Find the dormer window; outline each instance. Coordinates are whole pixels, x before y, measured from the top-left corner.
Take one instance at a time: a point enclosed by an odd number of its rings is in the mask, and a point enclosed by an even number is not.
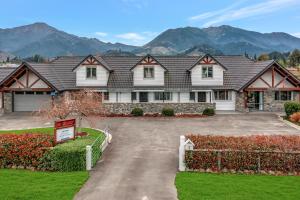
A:
[[[144,78],[147,79],[153,79],[154,77],[154,67],[152,66],[145,66],[144,69]]]
[[[96,74],[97,68],[95,67],[86,67],[86,79],[96,79],[97,78]]]
[[[202,66],[202,78],[213,78],[213,66]]]

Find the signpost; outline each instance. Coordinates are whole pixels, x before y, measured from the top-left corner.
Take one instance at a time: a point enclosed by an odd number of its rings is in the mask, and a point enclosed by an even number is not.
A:
[[[69,119],[67,120],[55,121],[54,134],[54,140],[55,144],[60,143],[62,143],[69,140],[74,139],[75,139],[76,121],[75,119]]]

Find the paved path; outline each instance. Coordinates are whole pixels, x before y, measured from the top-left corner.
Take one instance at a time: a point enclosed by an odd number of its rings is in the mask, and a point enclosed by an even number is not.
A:
[[[113,135],[113,141],[104,154],[103,158],[91,172],[91,177],[76,196],[75,199],[82,200],[92,200],[96,199],[113,200],[176,200],[177,196],[174,181],[178,165],[178,155],[179,136],[187,133],[202,134],[243,135],[254,134],[300,134],[299,131],[279,121],[277,116],[270,114],[233,114],[231,115],[219,115],[208,118],[181,119],[169,118],[115,118],[97,119],[97,128],[104,128],[108,125]],[[4,117],[0,117],[0,129],[28,127],[35,126],[50,126],[45,122],[41,122],[36,118],[21,116],[9,115]]]

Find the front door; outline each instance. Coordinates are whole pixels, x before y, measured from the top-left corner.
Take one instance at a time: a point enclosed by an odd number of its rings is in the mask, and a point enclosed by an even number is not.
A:
[[[140,102],[148,102],[148,92],[140,92],[139,94],[140,98],[139,96]]]
[[[250,92],[248,96],[248,108],[251,110],[256,111],[254,110],[258,111],[256,110],[262,111],[263,109],[263,92],[261,91],[252,91],[254,92]]]
[[[198,102],[206,102],[206,92],[198,92]]]

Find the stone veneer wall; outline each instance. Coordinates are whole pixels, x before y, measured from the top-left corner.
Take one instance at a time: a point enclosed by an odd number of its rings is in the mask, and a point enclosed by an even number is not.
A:
[[[236,111],[245,112],[249,111],[247,110],[249,109],[245,108],[245,100],[244,102],[245,94],[242,92],[236,92],[236,100],[235,105],[236,103],[235,107]]]
[[[11,113],[12,111],[12,102],[13,104],[12,99],[12,93],[4,93],[4,113]]]
[[[215,104],[213,103],[103,103],[104,107],[106,108],[108,112],[118,114],[129,114],[134,108],[138,107],[143,109],[144,113],[161,113],[162,109],[166,107],[169,108],[173,108],[176,114],[177,113],[202,113],[205,108],[214,108],[215,110]]]
[[[275,100],[275,91],[271,90],[268,90],[264,92],[264,111],[277,112],[283,112],[284,110],[284,103],[286,103],[286,101],[279,101]],[[299,103],[299,92],[295,92],[294,90],[293,95],[293,97],[292,97],[294,101],[298,101]]]

